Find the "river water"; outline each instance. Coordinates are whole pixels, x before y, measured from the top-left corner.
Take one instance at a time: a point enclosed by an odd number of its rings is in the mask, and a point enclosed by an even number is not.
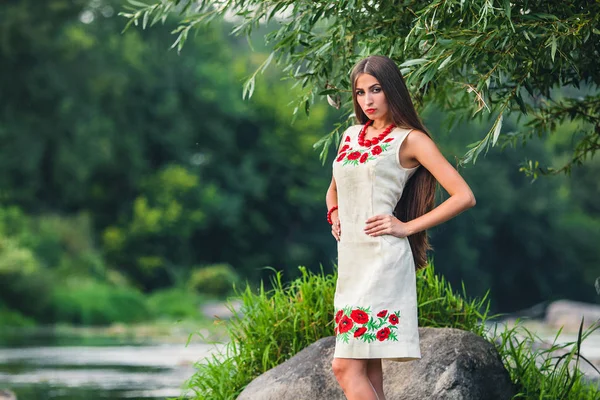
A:
[[[0,337],[0,389],[9,389],[16,393],[18,400],[72,400],[121,399],[141,400],[179,397],[184,391],[184,384],[195,372],[194,365],[215,351],[217,347],[197,341],[186,345],[188,337],[184,335],[175,335],[159,338],[146,337],[142,338],[52,334],[48,335],[33,331],[25,334],[17,332],[8,337]],[[600,369],[600,332],[596,331],[582,345],[582,354]],[[599,374],[583,362],[580,367],[591,380],[598,382]],[[545,343],[553,343],[554,332],[541,330],[540,336]],[[563,333],[558,342],[576,342],[576,333]]]
[[[3,338],[4,347],[0,347],[0,389],[11,389],[17,396],[18,400],[65,400],[128,399],[134,400],[161,399],[180,396],[183,392],[184,384],[195,372],[194,364],[216,350],[215,346],[201,343],[191,343],[186,346],[187,338],[182,337],[166,343],[150,338],[141,340],[119,339],[104,337],[62,337],[34,334],[21,336],[13,334],[13,338]]]

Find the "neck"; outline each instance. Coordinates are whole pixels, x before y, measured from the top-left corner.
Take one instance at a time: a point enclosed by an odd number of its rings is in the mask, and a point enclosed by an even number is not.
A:
[[[393,122],[387,118],[377,118],[379,119],[374,119],[372,124],[371,127],[372,127],[376,130],[380,130],[383,129],[388,126]]]

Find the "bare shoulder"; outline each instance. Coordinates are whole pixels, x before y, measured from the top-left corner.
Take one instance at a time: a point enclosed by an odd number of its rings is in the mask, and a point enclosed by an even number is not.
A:
[[[417,129],[412,129],[404,141],[403,146],[404,147],[403,151],[405,151],[410,158],[417,159],[419,158],[419,154],[427,153],[433,150],[437,150],[437,147],[429,135],[422,131]]]
[[[417,129],[414,129],[410,131],[410,132],[405,140],[406,140],[408,147],[412,144],[433,144],[433,140],[431,139],[429,135],[422,131]]]

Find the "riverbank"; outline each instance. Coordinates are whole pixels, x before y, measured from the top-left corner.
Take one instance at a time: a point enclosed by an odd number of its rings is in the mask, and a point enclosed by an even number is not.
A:
[[[134,344],[171,343],[180,343],[184,341],[209,343],[227,341],[226,333],[222,322],[205,319],[199,320],[183,320],[179,321],[167,320],[160,320],[146,323],[130,324],[117,323],[104,327],[83,327],[63,324],[40,326],[16,327],[1,327],[0,332],[0,347],[14,347],[38,345],[85,345],[98,346],[113,345],[126,342]]]

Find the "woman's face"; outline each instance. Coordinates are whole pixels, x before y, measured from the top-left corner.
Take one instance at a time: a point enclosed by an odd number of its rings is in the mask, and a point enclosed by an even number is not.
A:
[[[354,94],[359,105],[367,117],[372,120],[379,119],[384,119],[387,117],[388,109],[388,104],[384,93],[381,86],[376,78],[371,75],[363,72],[356,80],[355,90]]]

